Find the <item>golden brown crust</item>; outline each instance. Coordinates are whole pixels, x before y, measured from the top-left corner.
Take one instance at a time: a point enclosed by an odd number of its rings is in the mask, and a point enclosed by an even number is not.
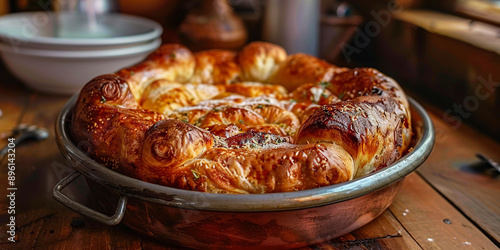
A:
[[[219,86],[207,84],[184,84],[171,82],[164,80],[156,80],[146,87],[143,92],[140,100],[140,104],[143,108],[157,111],[164,114],[169,114],[176,109],[187,106],[192,106],[202,101],[211,99],[224,91],[224,86]]]
[[[341,96],[342,101],[324,106],[313,113],[302,125],[297,134],[297,144],[305,143],[328,142],[340,145],[354,157],[357,171],[356,177],[362,176],[389,165],[403,155],[410,142],[411,127],[408,104],[402,91],[393,80],[383,75],[374,69],[362,68],[347,71],[336,75],[328,85],[327,88]]]
[[[142,141],[147,130],[157,122],[165,119],[164,115],[158,113],[153,111],[140,109],[138,104],[133,97],[126,82],[121,78],[115,75],[103,75],[93,79],[82,89],[74,111],[71,129],[73,139],[78,145],[82,145],[82,150],[86,151],[93,159],[103,163],[107,166],[120,172],[132,176],[136,176],[135,170],[140,164],[139,158],[142,147]]]
[[[136,99],[140,99],[143,91],[150,83],[156,80],[161,79],[173,82],[185,82],[192,78],[196,64],[194,56],[190,50],[183,46],[178,44],[167,44],[156,50],[147,57],[141,62],[133,66],[119,70],[116,74],[124,79],[129,84],[130,88]]]
[[[226,84],[239,81],[241,71],[239,66],[236,61],[236,53],[231,51],[219,50],[209,50],[205,51],[197,52],[195,56],[196,63],[194,77],[189,81],[194,82],[212,84]]]
[[[401,157],[408,148],[411,137],[411,120],[408,102],[402,89],[394,80],[373,69],[368,68],[352,69],[340,68],[308,55],[300,54],[288,56],[281,47],[267,43],[257,42],[249,44],[238,53],[220,50],[205,51],[194,54],[181,45],[165,45],[138,64],[121,70],[114,74],[96,77],[82,89],[74,111],[71,133],[75,143],[84,142],[85,149],[92,158],[121,173],[146,181],[183,189],[220,193],[258,193],[294,191],[330,185],[362,176],[389,165]]]
[[[315,57],[306,54],[302,54],[298,54],[290,55],[284,62],[279,65],[279,67],[269,79],[268,82],[272,84],[281,84],[289,90],[292,91],[302,84],[315,82],[328,81],[332,78],[335,73],[343,71],[343,69],[332,65]]]
[[[272,76],[282,62],[286,60],[287,54],[283,48],[273,44],[262,42],[253,42],[243,48],[241,52],[238,55],[238,62],[242,69],[242,73],[244,81],[268,82],[269,77]]]
[[[255,149],[243,148],[223,148],[219,147],[210,149],[199,158],[188,164],[192,172],[185,178],[191,178],[196,185],[194,190],[219,193],[261,193],[294,191],[314,188],[351,180],[354,169],[351,156],[341,148],[333,144],[316,144],[298,145],[286,144],[281,146]],[[248,165],[253,166],[249,169]],[[202,164],[208,162],[211,164]]]
[[[273,95],[278,98],[283,97],[287,95],[287,91],[284,87],[280,85],[276,85],[264,84],[257,82],[240,82],[238,83],[234,83],[226,86],[226,91],[229,92],[241,95],[248,97],[252,97],[267,96]]]
[[[214,137],[209,133],[197,127],[184,122],[172,119],[166,119],[156,123],[147,131],[143,142],[141,158],[143,164],[142,168],[137,170],[139,178],[152,182],[156,182],[162,179],[165,174],[174,173],[183,170],[183,164],[188,161],[195,158],[208,149],[213,147],[214,143]]]

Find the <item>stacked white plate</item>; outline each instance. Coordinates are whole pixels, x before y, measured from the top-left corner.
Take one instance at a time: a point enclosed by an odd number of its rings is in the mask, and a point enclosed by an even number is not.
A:
[[[12,74],[28,86],[33,89],[49,93],[64,94],[72,94],[78,92],[82,86],[96,76],[117,71],[121,68],[137,63],[161,45],[162,27],[157,23],[145,18],[115,13],[98,15],[97,19],[89,21],[88,17],[76,14],[45,12],[26,12],[6,15],[0,17],[0,51],[5,64]]]

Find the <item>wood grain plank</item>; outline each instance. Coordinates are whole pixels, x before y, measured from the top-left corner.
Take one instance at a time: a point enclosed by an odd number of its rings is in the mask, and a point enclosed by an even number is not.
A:
[[[110,239],[109,245],[111,249],[116,249],[116,250],[120,249],[127,250],[129,249],[134,250],[138,250],[143,249],[141,243],[141,237],[130,230],[127,229],[123,226],[119,226],[121,227],[113,228],[116,230],[111,230]]]
[[[73,249],[76,247],[79,249],[112,249],[109,245],[110,239],[110,229],[97,222],[91,220],[85,219],[73,212],[68,210],[58,212],[55,216],[48,218],[44,224],[40,226],[40,233],[37,238],[35,248],[40,249]],[[83,224],[76,226],[72,222],[76,220],[83,220]]]
[[[15,243],[1,241],[0,245],[0,249],[33,249],[36,243],[36,240],[40,233],[41,224],[42,226],[45,221],[43,218],[27,225],[23,227],[18,228],[17,233],[18,233],[17,238]],[[20,236],[23,235],[23,237]]]
[[[421,249],[417,243],[388,209],[379,216],[371,222],[364,226],[348,234],[332,240],[309,247],[308,249],[315,249],[319,248],[326,249],[351,249],[355,248],[368,249]]]
[[[428,182],[457,207],[471,220],[495,240],[496,244],[500,245],[500,195],[500,180],[498,174],[491,170],[485,171],[480,160],[476,157],[476,153],[481,153],[500,163],[500,144],[468,126],[463,124],[454,128],[442,120],[442,111],[429,107],[436,130],[436,142],[433,151],[425,163],[417,170]]]
[[[142,244],[141,242],[142,249],[147,250],[179,250],[184,249],[186,248],[169,245],[166,244],[155,240],[154,240],[146,237],[142,238]]]
[[[37,238],[35,247],[40,249],[44,248],[53,247],[57,247],[64,248],[64,242],[66,242],[72,237],[72,233],[73,229],[70,225],[72,219],[74,215],[62,212],[59,212],[48,218],[44,219],[45,223],[41,225],[38,229],[40,232]],[[24,238],[24,234],[22,237]]]
[[[29,102],[29,97],[24,95],[17,96],[12,94],[12,91],[7,90],[1,86],[0,89],[0,144],[0,148],[3,148],[7,143],[7,138],[12,137],[12,131],[19,123],[21,119],[24,110]]]
[[[389,208],[392,213],[423,249],[452,249],[472,246],[473,249],[496,249],[495,244],[485,236],[482,232],[457,210],[450,203],[431,187],[417,174],[413,173],[408,176],[403,184],[402,190]]]
[[[60,179],[56,175],[51,165],[57,162],[65,162],[59,152],[55,143],[54,126],[55,119],[64,103],[68,97],[59,97],[38,95],[28,92],[16,93],[9,97],[12,92],[2,92],[1,96],[8,95],[1,100],[5,100],[13,106],[19,108],[9,109],[9,112],[16,112],[24,110],[18,114],[9,113],[8,116],[17,116],[21,119],[16,119],[15,124],[20,123],[32,124],[46,128],[49,132],[49,139],[39,142],[24,143],[16,147],[15,161],[16,165],[16,186],[18,189],[16,192],[16,223],[18,227],[17,234],[19,242],[14,243],[16,247],[27,248],[33,247],[39,242],[38,238],[45,239],[45,235],[50,235],[57,231],[53,229],[44,230],[46,223],[52,221],[46,216],[57,214],[57,210],[62,208],[51,196],[51,190]],[[0,194],[0,202],[2,205],[6,204],[4,193],[6,189],[1,189]],[[7,182],[7,171],[0,171],[0,180]],[[15,101],[18,100],[27,100],[25,107],[19,107],[20,103]],[[0,128],[11,127],[12,120],[10,123],[4,123],[0,124]],[[5,161],[1,165],[3,166],[7,165]],[[2,83],[0,89],[5,87]],[[40,241],[44,244],[44,240]]]
[[[49,133],[49,137],[43,141],[29,143],[16,147],[16,185],[19,191],[18,201],[19,211],[28,211],[40,207],[52,208],[58,206],[52,197],[51,191],[60,179],[55,171],[53,166],[58,163],[64,163],[64,160],[56,146],[54,129],[55,119],[68,97],[62,97],[40,96],[36,95],[31,97],[25,113],[21,121],[22,123],[31,124],[46,128]],[[0,173],[0,180],[5,179],[4,173]],[[38,207],[32,206],[37,203]]]
[[[28,90],[9,73],[0,61],[0,141],[0,148],[5,145],[4,138],[10,135],[9,133],[19,122],[24,110],[29,102],[30,95],[34,94],[29,90]]]
[[[8,142],[7,139],[12,136],[11,133],[13,128],[16,127],[22,118],[23,112],[26,108],[29,98],[30,93],[22,91],[23,88],[17,83],[8,85],[7,82],[12,80],[11,76],[6,71],[3,67],[0,67],[0,148],[6,146]],[[10,217],[14,214],[8,214],[9,204],[7,196],[8,192],[6,188],[2,188],[0,191],[0,221],[2,225],[2,230],[6,228],[6,224],[10,221]],[[7,158],[4,157],[0,160],[0,164],[2,171],[0,171],[0,180],[2,183],[1,187],[7,187]],[[2,233],[0,237],[0,245],[3,249],[3,245],[12,246],[12,243],[9,243],[7,233]],[[21,245],[30,248],[30,243],[25,241]],[[20,227],[17,220],[16,221],[16,226]],[[19,236],[17,236],[17,240],[19,240]]]

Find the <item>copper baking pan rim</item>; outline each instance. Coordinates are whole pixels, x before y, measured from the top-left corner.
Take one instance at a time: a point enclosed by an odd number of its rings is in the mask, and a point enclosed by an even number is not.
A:
[[[432,122],[425,110],[418,102],[411,98],[409,100],[412,112],[413,129],[416,139],[410,152],[391,165],[372,174],[350,181],[339,184],[306,190],[290,192],[258,194],[218,194],[178,189],[146,182],[126,176],[105,167],[89,157],[75,145],[68,132],[72,111],[77,99],[78,95],[74,95],[63,108],[56,121],[56,141],[60,151],[74,169],[88,178],[124,196],[136,198],[146,201],[164,205],[188,209],[213,211],[248,212],[283,211],[301,209],[323,206],[356,198],[386,187],[400,180],[417,169],[429,156],[433,148],[435,135]]]

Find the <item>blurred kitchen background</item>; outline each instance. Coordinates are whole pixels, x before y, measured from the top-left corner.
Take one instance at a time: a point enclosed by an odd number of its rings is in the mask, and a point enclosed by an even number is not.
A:
[[[146,17],[154,20],[161,24],[164,30],[162,37],[163,43],[178,42],[185,44],[195,51],[216,48],[236,50],[251,41],[262,40],[280,44],[290,53],[302,52],[315,55],[339,66],[354,67],[374,67],[394,78],[412,95],[432,103],[443,111],[443,120],[458,128],[464,122],[474,125],[498,140],[500,135],[500,1],[496,0],[351,0],[347,1],[327,0],[132,0],[107,1],[94,0],[103,4],[96,7],[97,11],[113,11]],[[0,0],[0,14],[29,11],[45,11],[52,10],[67,0]]]

